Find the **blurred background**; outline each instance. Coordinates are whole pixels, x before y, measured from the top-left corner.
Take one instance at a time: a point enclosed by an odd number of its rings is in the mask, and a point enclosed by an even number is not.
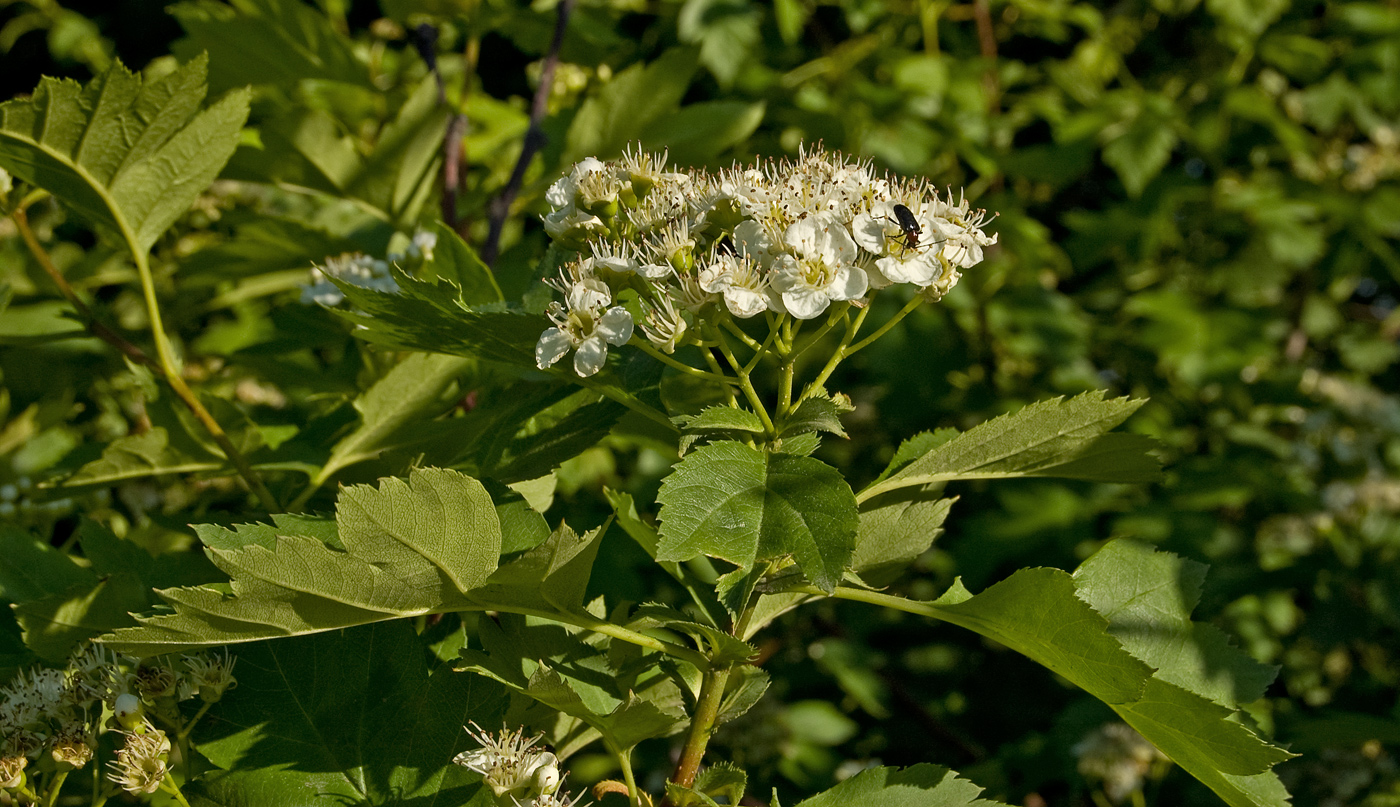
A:
[[[1030,402],[1095,389],[1151,399],[1126,427],[1159,439],[1166,481],[1146,488],[1034,479],[965,487],[942,536],[897,591],[933,598],[959,576],[975,592],[1022,566],[1074,567],[1110,537],[1135,537],[1212,567],[1195,618],[1225,627],[1253,657],[1281,668],[1275,685],[1249,711],[1260,728],[1304,756],[1277,768],[1299,805],[1400,805],[1400,477],[1400,348],[1400,6],[1394,2],[963,0],[582,0],[570,10],[541,125],[546,141],[527,167],[494,266],[509,299],[527,290],[545,253],[543,189],[578,158],[616,156],[629,141],[669,150],[673,165],[719,167],[821,144],[961,194],[995,214],[1000,242],[940,305],[922,308],[897,332],[848,362],[829,386],[853,397],[849,442],[828,441],[821,452],[860,485],[877,475],[902,438],[939,426],[967,427]],[[87,0],[0,0],[0,99],[31,92],[42,74],[87,80],[114,60],[156,76],[202,50],[210,54],[211,92],[252,84],[256,94],[249,135],[220,182],[160,246],[171,327],[192,368],[235,409],[257,413],[264,443],[344,423],[326,397],[351,391],[373,361],[338,319],[294,302],[312,261],[352,248],[376,253],[446,211],[470,242],[487,247],[490,203],[510,183],[560,11],[554,4],[477,0]],[[915,617],[834,603],[787,617],[760,639],[776,691],[719,741],[750,774],[753,792],[808,793],[871,764],[944,763],[1010,803],[1028,805],[1218,805],[1209,791],[1116,733],[1106,708],[1014,653]],[[193,543],[187,524],[247,505],[228,480],[167,473],[115,475],[69,491],[38,486],[95,460],[104,444],[175,413],[150,382],[93,339],[63,337],[62,305],[7,221],[0,223],[0,277],[14,297],[0,321],[0,520],[68,541],[83,511],[151,550],[181,552]],[[450,209],[438,198],[405,198],[371,188],[388,129],[442,132],[448,110],[465,121],[459,194]],[[129,264],[54,207],[30,213],[68,277],[129,329],[145,321]],[[604,517],[604,484],[650,501],[670,461],[642,442],[615,436],[565,465],[556,498]],[[383,213],[367,221],[351,204],[318,196],[328,180],[313,148],[297,144],[310,116],[329,125],[364,156],[366,182],[332,188]],[[617,575],[648,575],[648,560],[621,535],[609,535],[603,555]],[[442,100],[414,106],[432,77],[420,52],[436,55]],[[575,776],[602,778],[604,761],[581,759]],[[260,144],[290,144],[284,159],[263,159]]]

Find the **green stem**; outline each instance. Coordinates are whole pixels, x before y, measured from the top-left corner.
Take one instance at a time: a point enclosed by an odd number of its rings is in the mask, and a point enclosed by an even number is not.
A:
[[[779,331],[774,325],[775,320],[769,319],[769,334],[750,360],[744,367],[744,373],[751,374],[763,358],[771,356],[769,349],[776,343]]]
[[[636,645],[657,651],[689,663],[703,671],[711,669],[711,659],[698,651],[666,641],[581,613],[566,613],[515,606],[496,606],[485,602],[481,610],[492,610],[540,617],[551,621],[582,628]]]
[[[731,333],[750,349],[757,352],[762,350],[762,345],[744,332],[735,324],[731,318],[725,316],[720,319],[720,325]]]
[[[634,346],[666,365],[690,375],[712,381],[717,381],[730,384],[736,383],[723,373],[715,373],[704,371],[681,362],[655,348],[642,338],[634,336],[629,345]]]
[[[190,807],[189,803],[182,794],[179,787],[175,782],[172,775],[167,771],[164,781],[161,784],[161,789],[169,793],[184,807]]]
[[[678,431],[676,425],[663,413],[637,400],[632,396],[622,391],[606,385],[589,386],[601,394],[650,419],[664,426],[672,431]]]
[[[773,423],[757,392],[751,382],[748,374],[744,372],[744,366],[737,361],[722,332],[717,328],[711,326],[712,335],[717,339],[717,347],[731,367],[738,375],[739,384],[749,402],[764,425],[765,431],[770,437],[776,435]]]
[[[624,782],[628,789],[629,804],[633,807],[641,807],[640,795],[630,760],[630,751],[619,748],[605,738],[605,743],[616,758],[620,766]]]
[[[138,270],[159,361],[152,360],[139,348],[97,321],[94,315],[68,283],[37,239],[28,223],[26,208],[34,199],[27,198],[9,213],[32,255],[58,287],[61,293],[86,321],[88,329],[95,335],[116,347],[126,356],[158,373],[207,430],[265,509],[272,513],[278,510],[277,503],[246,459],[184,381],[176,363],[163,327],[147,255],[141,251],[129,235],[127,241]]]
[[[213,702],[204,702],[195,715],[186,723],[184,727],[177,732],[177,740],[183,747],[195,725],[209,710],[213,706]]]
[[[705,360],[714,373],[727,376],[709,348],[702,348],[701,352]],[[734,382],[731,381],[724,386],[724,390],[726,397],[726,401],[729,406],[737,408],[738,406],[737,398],[734,392]]]
[[[847,349],[858,332],[872,305],[872,301],[859,311],[854,320],[848,321],[846,331],[836,349],[832,352],[831,357],[815,379],[806,386],[799,399],[804,399],[822,386],[834,371],[837,366],[849,355]]]
[[[846,356],[852,355],[880,338],[910,313],[924,303],[921,293],[916,293],[914,297],[893,317],[874,332],[868,337],[852,346],[845,352]]]
[[[702,678],[701,688],[684,747],[671,781],[688,788],[693,784],[709,741],[714,731],[728,678],[732,668],[708,671]]]
[[[128,239],[141,284],[152,334],[164,378],[176,394],[190,409],[216,442],[265,509],[273,513],[279,509],[277,502],[253,470],[249,462],[236,447],[220,425],[205,408],[185,382],[164,328],[148,256],[134,241]]]
[[[52,782],[50,783],[47,798],[47,807],[53,807],[56,803],[61,787],[69,772],[65,769],[57,772]]]

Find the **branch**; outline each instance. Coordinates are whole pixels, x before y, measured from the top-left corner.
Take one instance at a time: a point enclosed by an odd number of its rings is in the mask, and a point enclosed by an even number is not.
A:
[[[561,0],[557,8],[557,19],[552,43],[543,63],[540,82],[533,99],[529,126],[523,140],[521,153],[506,187],[491,202],[488,209],[490,222],[488,237],[481,252],[482,259],[488,265],[492,265],[498,256],[501,233],[522,184],[527,169],[533,157],[544,146],[545,138],[541,124],[547,110],[549,97],[569,16],[577,0]]]

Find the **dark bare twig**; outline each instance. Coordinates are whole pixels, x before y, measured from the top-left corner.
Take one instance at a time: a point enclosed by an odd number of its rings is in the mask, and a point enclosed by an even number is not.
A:
[[[1000,102],[999,82],[996,71],[997,49],[995,34],[988,0],[975,0],[973,5],[979,44],[980,55],[990,62],[982,80],[988,96],[989,110],[994,114],[999,110]]]
[[[481,254],[483,261],[490,266],[498,256],[501,233],[512,206],[523,182],[524,175],[532,158],[544,144],[545,138],[541,125],[546,112],[554,75],[568,20],[577,0],[561,0],[557,8],[557,19],[553,39],[549,51],[544,60],[540,83],[533,100],[529,126],[523,140],[521,153],[506,187],[490,202],[489,209],[490,229]]]
[[[449,120],[443,143],[443,157],[441,211],[444,222],[455,231],[458,227],[457,200],[460,188],[463,157],[463,140],[468,129],[468,119],[462,109],[465,98]],[[434,76],[437,87],[437,96],[439,107],[447,105],[444,79],[439,68],[435,50],[439,37],[439,29],[427,23],[423,23],[412,29],[411,42]],[[470,87],[471,70],[467,70],[464,79],[463,96]]]

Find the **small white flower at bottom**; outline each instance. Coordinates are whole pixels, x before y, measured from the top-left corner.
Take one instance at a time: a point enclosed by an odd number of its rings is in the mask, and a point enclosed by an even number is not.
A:
[[[551,305],[549,315],[555,326],[544,331],[537,343],[535,353],[537,365],[540,369],[546,369],[554,364],[572,349],[576,349],[574,368],[579,377],[587,377],[596,374],[604,365],[609,344],[617,346],[625,345],[631,338],[634,326],[631,314],[621,306],[614,307],[599,315],[595,309],[574,309],[565,314],[563,307],[556,303]]]

